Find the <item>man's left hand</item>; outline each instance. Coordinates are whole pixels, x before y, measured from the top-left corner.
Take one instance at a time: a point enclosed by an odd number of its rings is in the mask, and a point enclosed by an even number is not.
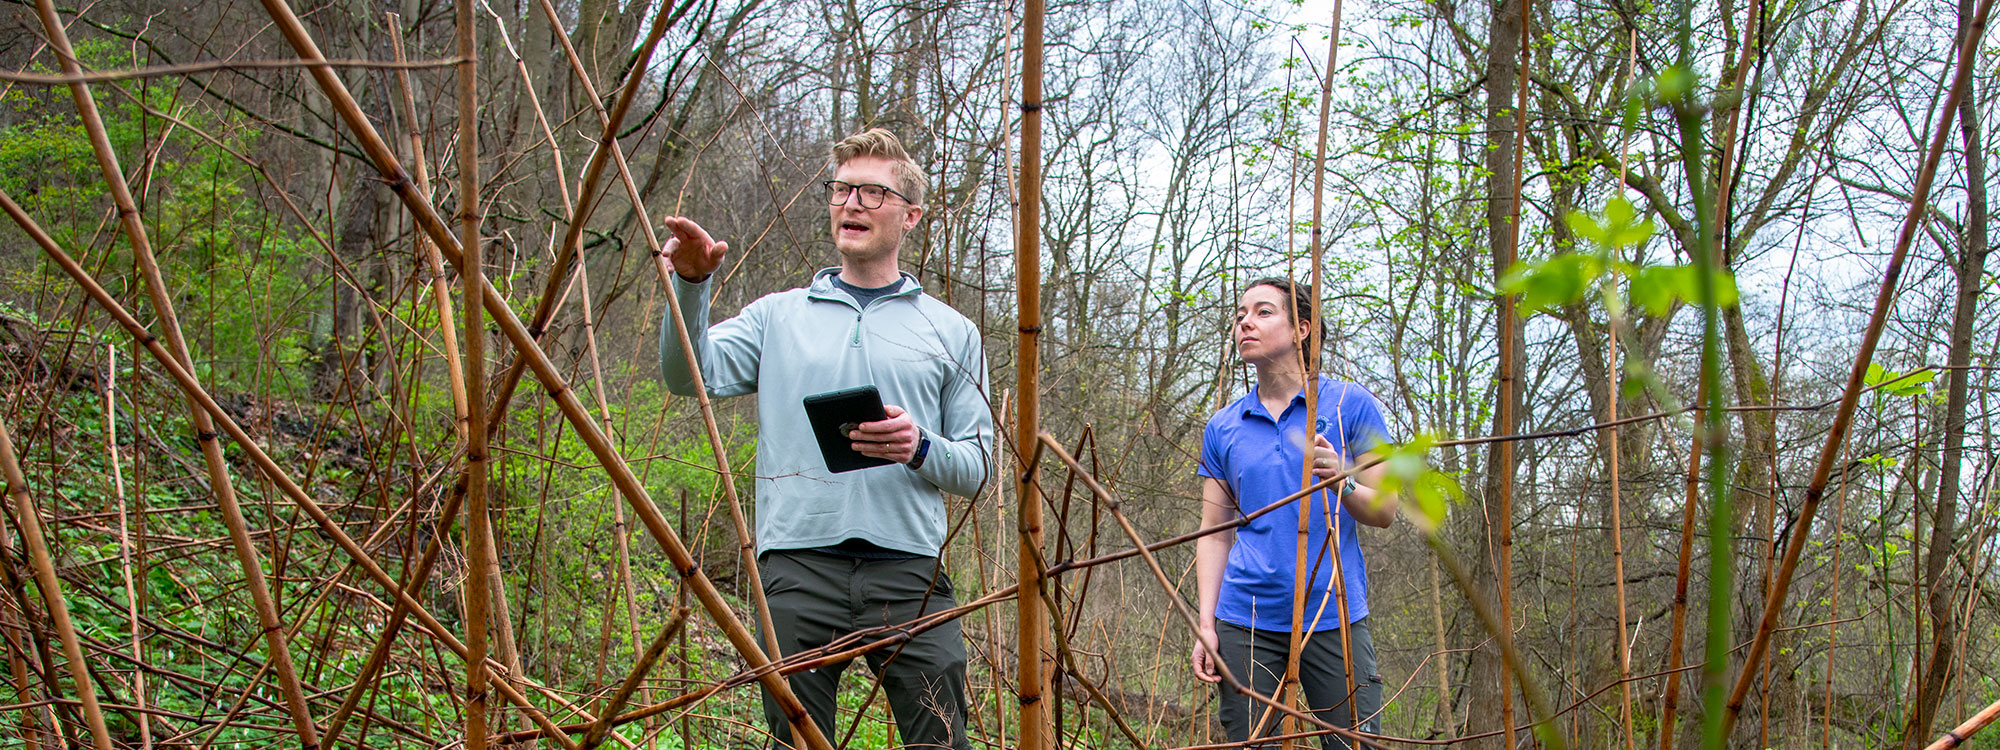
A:
[[[849,434],[854,450],[866,456],[882,458],[904,465],[913,459],[919,442],[920,434],[906,411],[897,405],[885,405],[884,409],[889,418],[879,421],[859,423]]]

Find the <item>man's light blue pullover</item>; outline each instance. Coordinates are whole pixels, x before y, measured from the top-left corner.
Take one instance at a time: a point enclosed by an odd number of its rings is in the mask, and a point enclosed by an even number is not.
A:
[[[756,531],[758,552],[830,546],[855,537],[889,549],[930,556],[939,554],[947,528],[941,491],[976,497],[987,477],[994,435],[979,329],[956,310],[924,294],[915,277],[903,272],[900,287],[864,308],[833,283],[838,267],[818,271],[810,286],[767,295],[746,305],[736,316],[709,327],[709,282],[690,283],[674,275],[675,292],[711,397],[758,394],[759,437],[756,466]],[[871,384],[877,387],[885,404],[903,407],[932,444],[920,469],[892,464],[839,474],[828,473],[801,404],[804,396]],[[669,318],[661,320],[661,369],[670,392],[693,396],[693,379]]]

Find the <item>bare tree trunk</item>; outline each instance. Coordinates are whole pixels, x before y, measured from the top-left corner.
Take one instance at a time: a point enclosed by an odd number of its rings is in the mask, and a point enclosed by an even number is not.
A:
[[[1512,225],[1517,216],[1515,117],[1523,0],[1492,0],[1486,79],[1486,168],[1489,174],[1486,215],[1495,279],[1504,273],[1515,257],[1518,238]],[[1474,559],[1475,581],[1491,601],[1502,602],[1500,577],[1512,522],[1510,514],[1512,446],[1503,442],[1489,447],[1484,475],[1485,524]],[[1474,697],[1468,715],[1486,721],[1501,720],[1508,739],[1512,739],[1512,691],[1502,667],[1498,649],[1482,648],[1472,654],[1467,687]],[[1512,433],[1521,390],[1518,374],[1519,353],[1502,345],[1493,434]],[[1516,341],[1522,322],[1511,312],[1512,298],[1500,300],[1495,336]],[[1506,746],[1499,736],[1473,743],[1482,749]],[[1467,726],[1467,734],[1492,728]],[[1511,621],[1511,612],[1501,611],[1502,622]]]
[[[1948,344],[1943,449],[1933,522],[1923,574],[1927,589],[1933,645],[1929,661],[1917,683],[1921,686],[1904,732],[1905,748],[1921,747],[1928,737],[1954,658],[1959,624],[1952,614],[1955,587],[1942,585],[1947,562],[1957,550],[1957,504],[1964,452],[1971,345],[1988,248],[1985,152],[1974,95],[1960,100],[1960,126],[1964,147],[1967,213],[1958,261],[1953,265],[1957,286]],[[1959,1],[1960,29],[1970,28],[1975,6],[1971,0]]]
[[[1736,586],[1745,614],[1737,619],[1733,631],[1738,643],[1754,638],[1756,625],[1750,615],[1767,595],[1777,554],[1776,542],[1778,504],[1775,462],[1777,458],[1776,411],[1740,411],[1739,424],[1743,438],[1731,484],[1740,492],[1760,495],[1737,507],[1732,538],[1743,539],[1744,520],[1750,520],[1751,535],[1740,551],[1746,572],[1753,564],[1762,569],[1758,575],[1744,574]],[[1758,352],[1750,338],[1740,306],[1728,306],[1721,311],[1736,404],[1770,406],[1775,397]],[[1760,675],[1760,689],[1785,690],[1798,684],[1790,678],[1774,681],[1772,677],[1792,674],[1790,651],[1776,649]],[[1786,705],[1797,700],[1797,696],[1787,693],[1764,696],[1762,705]],[[1769,714],[1765,711],[1762,734],[1768,735]]]
[[[313,392],[318,399],[343,400],[352,392],[357,399],[365,395],[362,389],[368,370],[360,361],[362,357],[356,348],[359,338],[362,299],[361,292],[350,284],[337,281],[331,285],[333,290],[332,321],[327,337],[322,341],[313,366]],[[337,255],[352,266],[370,253],[377,240],[377,215],[381,204],[379,192],[363,182],[368,177],[359,175],[345,192],[335,247]]]
[[[519,52],[535,91],[545,106],[558,105],[564,100],[556,95],[563,90],[563,83],[554,72],[558,47],[553,36],[564,32],[535,7],[535,0],[522,0],[519,4],[523,11],[513,15],[520,20]],[[516,100],[519,107],[532,107],[525,95]],[[519,122],[532,122],[522,117]]]
[[[616,0],[578,0],[575,26],[571,33],[571,43],[578,51],[593,81],[608,81],[607,74],[601,63],[602,57],[599,39],[610,15],[618,10]]]

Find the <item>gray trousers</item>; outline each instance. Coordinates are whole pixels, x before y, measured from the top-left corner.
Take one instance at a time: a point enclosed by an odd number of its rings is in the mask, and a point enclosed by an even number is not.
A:
[[[1379,734],[1382,685],[1366,617],[1347,626],[1354,653],[1354,700],[1349,702],[1340,632],[1331,630],[1309,633],[1300,658],[1300,681],[1307,707],[1321,720],[1342,728],[1351,728],[1350,709],[1358,703],[1363,720],[1358,730]],[[1232,675],[1266,697],[1274,695],[1285,671],[1290,647],[1289,631],[1252,630],[1226,622],[1217,622],[1218,654]],[[1252,724],[1258,722],[1256,736],[1272,736],[1280,724],[1276,712],[1235,692],[1225,683],[1219,685],[1220,719],[1230,742],[1246,742],[1252,737]],[[1320,744],[1324,750],[1345,750],[1349,745],[1336,735],[1324,735]]]
[[[824,646],[854,631],[905,622],[956,606],[951,581],[938,568],[938,559],[880,560],[860,559],[807,550],[774,550],[763,556],[761,570],[778,646],[784,656]],[[955,620],[923,632],[906,642],[866,653],[867,666],[880,677],[903,747],[971,749],[966,732],[966,654],[959,624]],[[836,696],[845,661],[788,676],[790,686],[820,730],[837,746],[844,728],[836,720]],[[766,721],[780,743],[793,747],[789,724],[768,691],[763,694]]]

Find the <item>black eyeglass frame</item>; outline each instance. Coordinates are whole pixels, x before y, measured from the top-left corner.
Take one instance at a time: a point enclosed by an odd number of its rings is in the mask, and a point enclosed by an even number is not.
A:
[[[886,195],[894,195],[907,204],[915,205],[907,196],[888,186],[873,183],[855,184],[835,179],[831,179],[821,182],[827,192],[828,206],[843,206],[851,199],[857,200],[861,208],[869,210],[879,209],[886,204]],[[870,205],[866,199],[867,191],[862,188],[878,188],[884,194],[878,198],[874,205]],[[846,186],[845,196],[835,201],[834,196],[840,192],[835,185]]]

